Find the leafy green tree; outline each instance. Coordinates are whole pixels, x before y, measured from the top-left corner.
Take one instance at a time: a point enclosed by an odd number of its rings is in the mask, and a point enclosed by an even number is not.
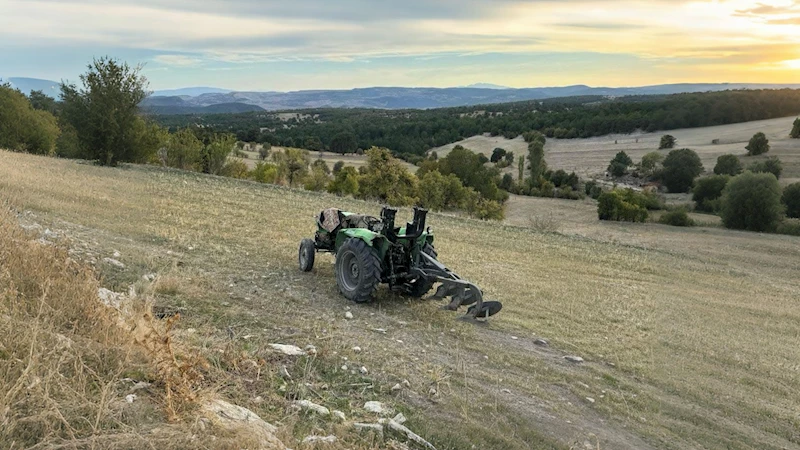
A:
[[[505,164],[506,162],[506,167],[511,166],[509,165],[513,164],[514,158],[514,153],[512,152],[507,152],[504,158]]]
[[[342,132],[334,137],[331,142],[330,147],[331,151],[337,153],[343,154],[356,152],[357,146],[357,142],[356,137],[353,133],[349,132]]]
[[[141,66],[133,68],[114,59],[104,57],[94,60],[88,67],[88,71],[79,77],[82,84],[80,88],[73,84],[61,83],[61,95],[63,100],[61,117],[74,128],[88,159],[93,159],[104,165],[115,165],[120,162],[147,162],[160,146],[144,133],[154,129],[143,125],[143,120],[138,114],[138,106],[147,96],[147,79],[140,74]]]
[[[523,133],[523,138],[525,142],[529,144],[535,142],[540,142],[543,147],[546,143],[546,139],[545,135],[538,131],[532,131]]]
[[[334,179],[328,184],[328,192],[340,196],[346,196],[348,195],[357,196],[359,192],[359,175],[354,167],[342,167],[339,171],[335,171]]]
[[[330,175],[331,171],[331,169],[330,169],[325,161],[321,159],[316,159],[312,164],[312,170],[317,169],[321,170],[325,175]]]
[[[648,212],[646,208],[640,204],[643,200],[638,199],[640,195],[631,189],[622,190],[616,189],[611,191],[601,193],[598,198],[598,216],[600,220],[615,221],[644,222],[648,216]]]
[[[458,145],[445,157],[438,160],[438,169],[444,175],[453,174],[459,178],[464,186],[471,187],[477,191],[482,197],[492,200],[503,202],[507,199],[507,193],[497,188],[500,181],[500,171],[493,167],[486,167],[482,161],[481,155],[473,152],[467,149],[462,146]]]
[[[763,132],[759,132],[754,135],[750,140],[748,145],[745,147],[748,152],[748,156],[754,156],[762,154],[768,152],[770,149],[769,141],[766,136]]]
[[[492,163],[496,163],[500,161],[505,157],[507,153],[505,149],[501,148],[495,148],[492,153],[490,160]]]
[[[719,200],[721,197],[724,189],[730,179],[729,175],[714,175],[708,177],[698,178],[695,182],[693,190],[693,201],[696,202],[697,209],[709,212],[713,212],[719,209]]]
[[[505,174],[504,174],[501,180],[499,187],[504,190],[508,192],[511,192],[514,188],[514,180],[512,175],[508,173],[507,173]]]
[[[221,134],[216,136],[208,144],[204,146],[202,153],[202,158],[203,172],[215,175],[220,175],[223,168],[226,164],[228,157],[233,150],[236,140],[235,135],[229,134]]]
[[[38,154],[53,154],[56,144],[60,132],[56,118],[50,112],[34,109],[29,101],[23,94],[3,83],[0,87],[0,148],[18,151],[23,151]]]
[[[526,156],[522,155],[518,158],[518,182],[521,184],[524,180],[525,161],[525,157]]]
[[[318,164],[312,164],[311,174],[305,178],[304,189],[311,191],[325,191],[331,180],[328,171],[326,171],[327,165],[323,166]],[[318,159],[315,163],[319,161],[324,162],[324,161]]]
[[[731,179],[723,193],[720,213],[724,225],[728,228],[762,232],[774,230],[784,213],[781,197],[782,193],[777,178],[769,173],[754,173],[747,171],[742,174]]]
[[[261,144],[261,146],[259,150],[259,157],[262,161],[267,159],[269,157],[272,146],[269,142],[266,142]]]
[[[278,167],[274,164],[263,162],[258,162],[253,170],[249,174],[250,178],[257,182],[271,184],[275,184],[278,180]]]
[[[664,159],[663,155],[657,152],[650,152],[643,156],[640,166],[642,171],[644,175],[649,177],[652,176],[659,170]]]
[[[623,151],[619,151],[611,161],[607,169],[612,176],[616,177],[620,177],[624,175],[628,172],[628,169],[633,163],[632,159]]]
[[[662,224],[673,226],[682,227],[691,227],[695,226],[695,222],[688,216],[686,209],[681,208],[665,213],[660,217],[658,222]]]
[[[751,172],[758,173],[772,173],[776,178],[780,179],[782,173],[783,167],[781,161],[777,158],[773,157],[766,160],[752,163],[748,168]]]
[[[222,176],[239,179],[245,179],[249,177],[250,173],[248,170],[248,167],[246,163],[242,161],[237,159],[233,159],[224,164],[224,165],[220,170],[218,174]]]
[[[202,164],[203,144],[189,128],[183,128],[168,136],[159,154],[162,164],[183,170],[199,170]]]
[[[313,136],[306,139],[305,142],[304,147],[309,150],[314,151],[319,151],[323,150],[323,145],[320,139],[315,136]]]
[[[792,218],[800,218],[800,182],[788,185],[784,190],[781,199],[781,200],[786,209],[786,216]]]
[[[703,172],[703,165],[697,153],[690,149],[684,149],[674,150],[670,151],[663,163],[662,180],[664,184],[670,192],[674,193],[681,192],[687,192],[692,185],[694,179]]]
[[[58,115],[58,105],[55,99],[45,94],[40,90],[32,90],[28,97],[31,104],[33,108],[39,110],[48,112],[56,116]]]
[[[344,167],[345,165],[344,161],[337,161],[334,165],[332,171],[334,176],[338,174]]]
[[[718,156],[716,167],[714,167],[714,173],[718,175],[724,175],[735,176],[740,174],[743,170],[740,160],[736,155],[729,154]]]
[[[308,173],[308,168],[310,161],[309,153],[305,150],[294,148],[285,148],[282,152],[276,153],[272,157],[277,161],[279,178],[283,180],[290,186],[295,186],[302,182]]]
[[[793,124],[793,127],[790,133],[790,137],[795,139],[800,138],[800,118],[796,118]]]
[[[390,150],[374,147],[366,151],[367,162],[363,167],[364,171],[359,180],[359,196],[366,199],[372,199],[398,206],[407,206],[417,203],[417,178],[412,174],[396,159],[392,156]]]
[[[538,140],[534,140],[528,145],[529,153],[530,176],[532,184],[537,184],[542,175],[547,169],[546,163],[544,159],[544,145]]]
[[[665,135],[661,137],[659,146],[659,150],[666,149],[673,149],[677,142],[676,138],[674,136],[670,135]]]
[[[419,186],[419,204],[425,208],[438,211],[464,208],[468,194],[458,177],[452,174],[446,176],[437,171],[432,171],[427,173],[420,179]]]

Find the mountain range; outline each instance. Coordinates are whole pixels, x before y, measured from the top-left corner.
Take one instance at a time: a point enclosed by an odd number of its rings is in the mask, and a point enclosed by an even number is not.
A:
[[[212,87],[193,87],[156,91],[142,103],[142,109],[153,114],[178,114],[243,112],[265,110],[286,110],[328,107],[395,109],[426,109],[545,99],[558,97],[591,96],[621,97],[635,95],[657,95],[742,89],[774,89],[785,88],[800,89],[800,84],[708,83],[694,84],[690,83],[614,88],[579,85],[560,87],[512,88],[484,83],[463,87],[437,88],[379,87],[360,88],[347,90],[308,90],[287,92],[267,91],[237,91]],[[29,78],[9,78],[4,79],[26,94],[32,90],[40,90],[54,97],[58,95],[58,82]]]

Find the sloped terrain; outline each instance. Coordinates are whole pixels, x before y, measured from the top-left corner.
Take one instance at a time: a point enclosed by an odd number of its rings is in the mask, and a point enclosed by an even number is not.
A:
[[[330,256],[320,255],[313,273],[299,273],[296,260],[299,240],[314,233],[313,215],[328,206],[377,214],[380,205],[278,187],[149,167],[102,168],[74,162],[2,152],[0,156],[0,198],[8,199],[30,225],[64,234],[75,258],[95,264],[108,288],[122,292],[146,274],[157,274],[155,310],[166,316],[179,311],[176,334],[202,352],[213,368],[226,374],[209,387],[293,435],[298,442],[284,441],[291,448],[312,448],[300,442],[307,435],[339,435],[335,448],[388,447],[378,435],[353,432],[351,421],[374,422],[377,416],[362,409],[365,401],[378,400],[407,416],[407,426],[439,448],[796,448],[800,447],[800,405],[795,394],[800,388],[800,348],[795,344],[800,331],[800,247],[797,238],[704,229],[681,230],[677,238],[663,227],[649,224],[620,226],[611,240],[580,232],[565,234],[537,231],[521,221],[507,226],[439,214],[429,216],[441,261],[483,288],[488,297],[502,300],[506,308],[486,327],[463,322],[431,301],[413,301],[382,291],[374,304],[351,305],[337,293]],[[296,399],[306,399],[347,414],[344,423],[291,409]],[[314,355],[293,357],[275,352],[271,344],[314,345]],[[103,261],[117,250],[122,267]],[[627,229],[648,239],[626,239]],[[570,362],[564,356],[580,356],[584,362]]]

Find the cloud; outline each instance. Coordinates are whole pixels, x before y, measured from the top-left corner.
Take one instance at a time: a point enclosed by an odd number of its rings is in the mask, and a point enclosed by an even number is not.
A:
[[[186,67],[194,67],[198,66],[202,63],[201,59],[184,55],[170,54],[166,54],[153,57],[153,61],[167,66]]]

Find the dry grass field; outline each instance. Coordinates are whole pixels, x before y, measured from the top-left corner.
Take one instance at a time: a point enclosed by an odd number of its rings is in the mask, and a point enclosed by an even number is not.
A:
[[[312,162],[320,158],[327,163],[328,167],[332,169],[334,164],[342,160],[346,166],[351,166],[357,169],[366,164],[367,160],[365,155],[349,154],[343,155],[336,153],[328,152],[308,151]],[[258,152],[245,151],[247,159],[239,158],[247,164],[250,169],[254,168],[256,164],[260,161]],[[413,173],[417,171],[417,166],[401,160],[400,161],[407,169]],[[270,154],[283,151],[283,147],[273,147]],[[271,155],[269,160],[272,160]]]
[[[289,401],[301,397],[345,412],[349,421],[375,421],[361,406],[365,400],[381,400],[407,415],[409,427],[441,449],[508,449],[553,448],[633,449],[662,448],[787,449],[800,447],[800,238],[737,232],[714,227],[678,229],[652,224],[598,224],[586,203],[514,198],[506,225],[439,214],[429,215],[441,261],[483,288],[487,296],[504,301],[504,310],[485,327],[462,322],[433,302],[408,300],[383,291],[372,305],[353,305],[337,294],[331,256],[320,255],[312,274],[297,271],[297,243],[314,232],[313,215],[330,206],[376,214],[380,205],[321,194],[152,167],[103,168],[64,160],[0,152],[0,199],[13,205],[28,228],[35,224],[62,234],[77,258],[94,262],[105,286],[122,292],[147,273],[156,273],[164,285],[156,290],[156,310],[181,312],[176,334],[208,358],[213,369],[206,388],[258,413],[286,433],[291,448],[311,448],[298,441],[308,434],[341,436],[333,448],[385,448],[379,437],[353,432],[350,426],[293,411]],[[268,343],[315,345],[317,356],[297,358],[277,355]],[[124,269],[101,262],[116,250]],[[549,144],[548,161],[556,168],[558,142]],[[284,382],[277,373],[284,364],[293,378]],[[689,135],[675,132],[680,145],[692,145]],[[264,361],[258,371],[240,361]],[[566,355],[582,356],[584,363],[567,362]],[[405,379],[409,384],[397,392],[390,388]],[[351,368],[365,366],[365,375]]]
[[[553,168],[574,171],[583,177],[602,178],[610,161],[618,151],[624,151],[637,163],[645,154],[657,150],[661,136],[669,133],[677,138],[676,148],[691,148],[699,154],[706,170],[712,172],[718,156],[725,154],[733,154],[740,156],[744,165],[770,157],[777,157],[783,162],[784,170],[782,183],[787,184],[800,181],[800,140],[788,138],[795,116],[783,118],[712,127],[684,129],[652,133],[636,133],[628,135],[610,135],[586,139],[548,139],[545,149],[547,164]],[[457,144],[489,156],[494,148],[500,147],[519,155],[527,155],[527,145],[521,137],[511,140],[500,137],[475,136],[459,142],[435,149],[440,157],[444,156]],[[752,136],[759,131],[765,133],[770,141],[771,149],[768,154],[756,157],[746,157],[745,147]],[[711,144],[714,139],[719,139],[719,144]],[[669,150],[660,150],[665,156]]]

